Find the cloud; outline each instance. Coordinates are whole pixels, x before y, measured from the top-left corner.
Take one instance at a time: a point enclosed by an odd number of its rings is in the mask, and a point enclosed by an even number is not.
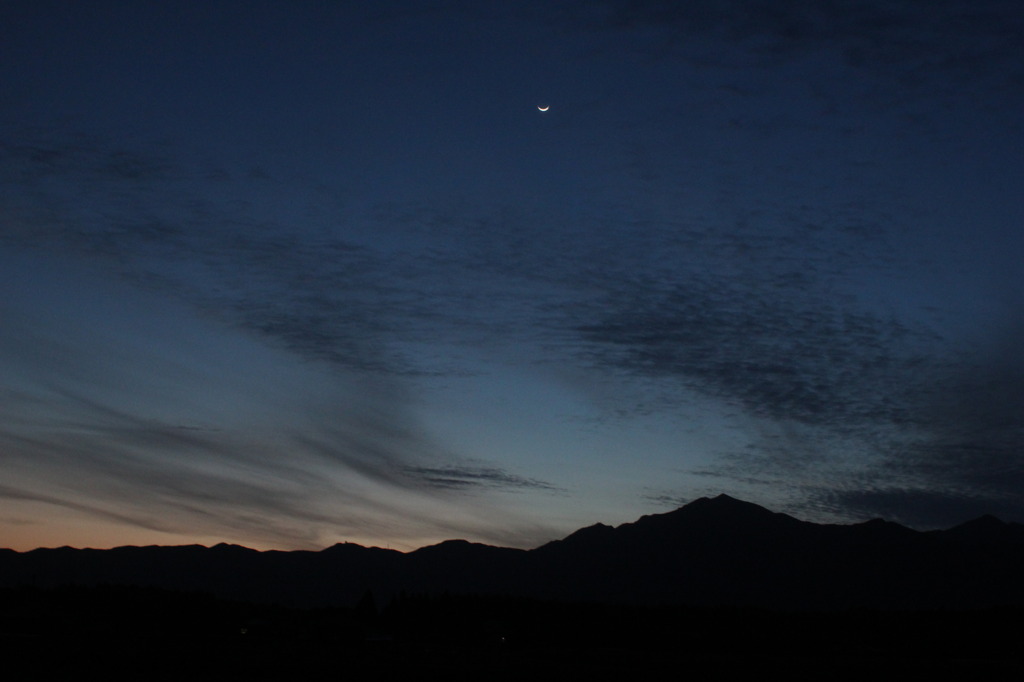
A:
[[[525,244],[519,225],[537,219],[532,213],[518,217],[507,228],[489,229],[505,210],[470,208],[467,214],[453,214],[442,207],[370,206],[353,217],[327,191],[281,177],[266,179],[278,201],[309,206],[300,225],[294,217],[266,218],[280,209],[256,202],[249,177],[228,171],[209,179],[199,168],[159,148],[129,150],[97,138],[77,143],[43,133],[21,145],[7,145],[0,175],[22,190],[5,198],[0,208],[10,218],[0,233],[0,241],[16,249],[45,253],[57,252],[97,263],[130,284],[183,302],[222,322],[259,337],[306,360],[328,363],[341,370],[411,377],[465,371],[429,348],[449,344],[468,346],[485,339],[490,342],[526,328],[536,306],[522,298],[523,293],[547,295],[534,280],[552,266],[544,246]],[[110,172],[111,158],[117,166],[136,170]]]
[[[512,474],[501,468],[478,466],[445,466],[443,467],[404,467],[404,473],[423,482],[428,486],[444,489],[452,489],[483,488],[514,491],[528,489],[556,492],[563,490],[538,479],[526,478]]]
[[[847,270],[872,262],[873,246],[861,247],[862,253],[843,262],[842,253],[832,260],[815,254],[811,235],[796,249],[785,234],[751,234],[741,254],[733,250],[739,243],[701,249],[702,268],[680,266],[655,278],[622,282],[603,308],[592,311],[595,320],[575,327],[584,343],[579,350],[592,363],[616,367],[635,375],[666,378],[696,392],[734,404],[755,416],[839,429],[879,423],[904,424],[912,420],[906,401],[921,387],[921,373],[938,372],[947,361],[931,354],[938,345],[931,330],[885,316],[837,287]]]
[[[538,529],[514,521],[497,530],[485,500],[466,501],[408,472],[455,459],[417,419],[415,405],[401,374],[351,370],[349,365],[312,360],[293,349],[276,350],[153,292],[130,292],[85,267],[65,269],[55,284],[53,261],[20,248],[4,254],[3,287],[20,295],[0,303],[5,323],[0,333],[0,355],[6,380],[0,392],[3,416],[0,440],[7,499],[31,500],[145,529],[314,549],[341,539],[384,538],[412,543],[447,531],[478,538],[533,538]],[[468,472],[493,490],[545,485],[495,468]]]
[[[41,141],[4,150],[12,153],[2,170],[4,176],[24,190],[2,207],[11,217],[0,238],[13,247],[61,251],[104,260],[126,279],[205,310],[224,321],[264,337],[302,356],[348,369],[406,373],[417,372],[414,361],[393,349],[387,337],[404,329],[430,306],[428,296],[397,284],[396,274],[403,266],[361,245],[329,235],[298,234],[294,226],[258,219],[255,208],[230,196],[212,197],[210,191],[247,193],[227,180],[199,185],[197,171],[151,153],[122,150],[107,153],[100,142],[76,148],[56,141]],[[130,167],[133,172],[110,172],[110,158],[122,169]]]
[[[779,4],[768,0],[715,0],[694,4],[657,0],[611,0],[596,6],[580,6],[561,15],[562,24],[570,29],[610,30],[661,29],[663,33],[650,43],[650,49],[685,54],[688,47],[695,52],[706,45],[694,42],[693,37],[710,37],[719,43],[731,44],[747,53],[748,64],[769,64],[823,52],[836,53],[851,67],[871,70],[875,75],[893,79],[910,89],[926,82],[933,86],[950,77],[961,85],[981,74],[987,78],[1018,80],[1024,60],[1016,48],[1024,32],[1024,14],[1014,2],[945,0],[923,4],[911,2],[850,2],[843,0]],[[716,56],[722,64],[739,59],[741,55],[720,50]],[[715,58],[711,53],[702,53],[703,63]]]
[[[730,453],[709,469],[696,473],[763,491],[771,490],[786,499],[787,509],[797,514],[823,515],[848,520],[882,517],[920,528],[944,528],[989,513],[1018,523],[1024,519],[1024,363],[1019,350],[1024,340],[1019,312],[1008,311],[1001,330],[989,330],[973,348],[956,350],[954,363],[911,365],[897,383],[915,381],[919,389],[903,394],[899,412],[874,411],[862,432],[845,428],[838,433],[822,424],[761,424],[760,432],[747,450]]]
[[[118,284],[178,303],[220,334],[236,332],[345,384],[339,395],[310,395],[317,417],[274,431],[273,445],[231,430],[182,429],[194,421],[105,399],[125,376],[58,343],[71,323],[44,339],[14,340],[7,320],[6,348],[68,370],[42,393],[20,392],[19,399],[60,404],[64,440],[5,425],[3,433],[24,452],[74,452],[107,482],[134,478],[196,515],[221,483],[245,512],[230,522],[257,528],[259,496],[295,528],[348,522],[292,495],[321,465],[365,483],[407,493],[554,489],[502,466],[464,465],[466,453],[445,452],[415,418],[415,388],[430,378],[478,370],[459,354],[487,353],[555,372],[570,366],[594,385],[629,385],[607,401],[607,421],[652,410],[676,415],[696,395],[721,406],[752,440],[695,473],[752,487],[785,484],[809,503],[860,509],[947,489],[950,498],[1010,503],[1020,490],[1015,419],[1022,401],[1005,377],[1020,377],[1009,350],[982,358],[938,335],[917,301],[892,301],[906,281],[931,282],[912,246],[934,240],[906,233],[916,210],[942,212],[924,155],[909,154],[906,168],[876,149],[891,143],[921,144],[920,118],[936,121],[950,108],[1018,113],[1024,70],[1022,14],[1013,3],[774,2],[757,0],[692,3],[612,0],[603,3],[537,4],[506,10],[458,8],[460,18],[513,14],[530,26],[555,27],[567,107],[556,137],[524,137],[500,184],[487,175],[476,198],[458,175],[459,191],[416,194],[386,159],[410,150],[380,143],[382,165],[363,180],[317,158],[352,141],[320,132],[282,142],[286,152],[253,160],[237,147],[215,162],[189,160],[183,146],[7,125],[0,146],[0,247],[42,259],[51,254],[112,275]],[[321,482],[320,495],[371,505],[372,497],[354,485]],[[111,326],[133,336],[128,315],[110,309],[78,328]],[[260,474],[234,488],[201,461]],[[374,32],[420,21],[373,9]],[[672,86],[645,96],[642,112],[619,105],[652,81]],[[260,389],[226,376],[244,413]],[[958,129],[943,136],[938,155],[972,138]],[[306,63],[304,47],[278,65],[284,71]],[[334,100],[310,103],[336,126]],[[79,282],[52,267],[53,280],[72,290]],[[178,470],[191,487],[176,488],[169,473]],[[443,23],[454,17],[443,9],[425,11]],[[410,166],[409,176],[436,167],[432,162]],[[107,346],[94,338],[89,347],[101,358]],[[253,420],[275,421],[254,407]],[[137,361],[138,376],[154,377]]]
[[[79,503],[65,498],[35,493],[15,486],[0,485],[0,499],[39,502],[68,509],[97,517],[108,519],[129,525],[162,532],[168,532],[172,530],[174,524],[161,523],[159,519],[146,518],[109,510],[100,505]]]
[[[366,533],[364,514],[369,510],[386,511],[380,503],[360,495],[357,488],[337,484],[318,472],[302,449],[282,443],[274,448],[255,435],[245,436],[232,429],[184,428],[80,396],[57,393],[46,399],[52,416],[42,425],[34,417],[34,409],[0,431],[8,470],[21,486],[7,486],[9,495],[20,490],[25,497],[151,529],[231,534],[294,545],[311,546],[333,534]],[[359,510],[352,514],[326,509],[326,500],[345,500],[347,509]],[[31,493],[36,488],[61,491],[60,495]],[[153,407],[139,405],[138,410],[147,413]]]
[[[861,521],[873,518],[882,518],[922,530],[949,528],[986,514],[991,514],[1011,520],[1021,518],[1022,506],[1016,503],[1012,504],[982,496],[965,495],[958,491],[939,488],[904,488],[882,484],[878,489],[840,490],[832,489],[817,491],[799,508],[833,513],[847,520]]]
[[[487,539],[530,543],[552,531],[513,522],[494,527],[489,509],[451,498],[459,483],[484,490],[556,490],[542,481],[520,477],[498,468],[427,467],[415,465],[424,451],[422,433],[382,436],[380,427],[392,432],[401,421],[393,416],[377,426],[355,417],[318,428],[315,421],[291,439],[253,426],[248,434],[229,428],[213,430],[169,424],[67,395],[73,406],[49,399],[50,407],[73,414],[73,421],[49,421],[43,429],[11,424],[0,430],[0,440],[9,481],[0,492],[6,499],[36,501],[91,516],[159,532],[267,543],[280,547],[316,549],[339,540],[375,538],[412,542],[449,533]]]
[[[950,498],[949,508],[957,511],[970,510],[975,517],[984,513],[1004,514],[1010,520],[1024,520],[1024,356],[1019,349],[1024,348],[1024,316],[1019,309],[1007,312],[1003,326],[980,344],[939,392],[930,393],[920,406],[924,416],[915,438],[889,453],[879,471],[891,480],[907,482],[903,488],[878,483],[858,503],[863,507],[876,506],[894,510],[903,516],[913,516],[923,523],[934,524],[949,518],[949,510],[933,509],[926,501],[943,495]]]
[[[486,343],[546,348],[548,362],[579,361],[597,375],[637,381],[655,379],[667,396],[643,399],[670,410],[693,393],[717,400],[760,422],[794,426],[762,427],[751,451],[726,455],[714,471],[733,480],[776,480],[813,441],[826,447],[856,434],[874,448],[877,429],[924,427],[919,400],[941,388],[952,362],[931,330],[865,302],[847,282],[868,272],[892,278],[897,262],[891,248],[892,229],[866,204],[796,207],[782,196],[753,210],[729,209],[717,217],[682,219],[639,210],[622,218],[581,216],[553,231],[535,214],[542,206],[518,211],[471,206],[462,214],[426,206],[403,216],[399,205],[377,208],[377,217],[396,239],[369,241],[354,232],[311,231],[256,217],[256,207],[234,202],[231,173],[211,185],[226,195],[215,200],[209,188],[197,190],[186,167],[143,157],[129,164],[128,152],[104,153],[100,144],[63,149],[41,144],[19,151],[21,162],[7,167],[8,176],[24,170],[26,194],[47,191],[42,176],[84,180],[92,193],[108,193],[100,221],[74,206],[74,196],[8,208],[23,218],[4,237],[17,249],[66,248],[115,264],[124,280],[176,300],[308,362],[319,363],[383,386],[392,381],[461,370],[455,362],[422,352],[432,345]],[[448,490],[555,490],[550,484],[496,468],[424,463],[449,460],[410,417],[360,397],[353,414],[287,435],[290,447],[383,486]],[[188,442],[179,429],[138,425],[102,434],[117,444],[134,437],[133,452],[169,452],[169,446],[222,458],[240,450],[211,440]],[[294,507],[289,495],[277,493],[277,516],[325,523],[319,512]],[[148,172],[109,173],[109,156]],[[240,509],[257,496],[238,489]],[[313,196],[314,202],[330,220],[329,204]],[[216,485],[200,477],[195,491]],[[146,480],[158,488],[163,484],[156,473]],[[588,239],[587,229],[598,230],[601,239]],[[300,191],[276,180],[285,192]]]

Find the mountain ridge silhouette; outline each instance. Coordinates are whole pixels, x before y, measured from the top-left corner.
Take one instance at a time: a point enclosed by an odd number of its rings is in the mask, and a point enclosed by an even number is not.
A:
[[[125,585],[206,592],[223,598],[300,607],[351,606],[370,590],[382,598],[397,594],[475,594],[603,603],[745,607],[791,610],[883,609],[977,609],[1024,605],[1024,526],[985,516],[942,531],[919,531],[879,519],[848,525],[812,523],[725,495],[697,500],[666,513],[646,515],[615,527],[597,523],[528,551],[453,539],[407,552],[342,542],[318,551],[258,551],[235,544],[129,547],[108,549],[42,548],[25,552],[0,551],[0,587],[83,585]]]

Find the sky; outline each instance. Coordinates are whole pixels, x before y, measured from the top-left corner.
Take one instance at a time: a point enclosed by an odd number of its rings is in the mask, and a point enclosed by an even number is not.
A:
[[[701,4],[639,0],[353,2],[4,0],[0,7],[0,547],[236,543],[260,549],[317,549],[343,541],[407,550],[451,538],[529,548],[597,522],[620,524],[722,492],[807,520],[844,524],[882,517],[921,529],[948,527],[986,513],[1024,523],[1024,9],[1016,0],[844,1],[707,0]]]

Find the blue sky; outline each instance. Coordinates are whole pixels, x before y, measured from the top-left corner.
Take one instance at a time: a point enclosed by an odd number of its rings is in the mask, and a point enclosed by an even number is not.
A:
[[[1024,322],[1022,292],[1024,149],[1024,13],[1015,2],[609,2],[96,2],[8,2],[0,6],[0,363],[0,544],[13,547],[234,542],[262,548],[318,548],[343,540],[407,549],[453,537],[528,548],[594,522],[620,523],[721,491],[811,520],[847,522],[882,516],[921,528],[946,526],[987,512],[1024,522]]]

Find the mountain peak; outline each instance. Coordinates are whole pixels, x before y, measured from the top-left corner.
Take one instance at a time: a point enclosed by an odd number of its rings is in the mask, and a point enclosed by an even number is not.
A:
[[[583,540],[592,541],[597,541],[608,536],[609,532],[614,531],[613,527],[602,523],[598,523],[580,529],[574,532],[565,538],[567,540],[571,539],[575,541]]]
[[[693,504],[699,502],[706,504],[713,504],[717,506],[746,507],[758,507],[758,505],[735,498],[723,493],[712,498],[704,497],[695,500]]]
[[[954,539],[959,542],[988,544],[993,543],[1007,543],[1017,545],[1024,545],[1024,526],[1014,523],[1008,523],[990,514],[987,514],[966,522],[947,530],[933,531],[933,533]]]
[[[1007,526],[1005,522],[991,514],[986,514],[979,517],[961,524],[957,527],[963,528],[980,529],[1001,529]]]
[[[725,494],[712,497],[701,497],[671,512],[643,517],[633,525],[646,528],[673,528],[693,530],[704,529],[700,532],[741,531],[761,534],[768,532],[791,532],[795,527],[813,525],[799,520],[784,513],[774,512],[757,504],[737,499]]]
[[[769,510],[759,505],[734,498],[724,493],[712,498],[701,497],[681,507],[677,511],[686,511],[712,512],[719,514],[725,513],[734,514],[775,514]]]

